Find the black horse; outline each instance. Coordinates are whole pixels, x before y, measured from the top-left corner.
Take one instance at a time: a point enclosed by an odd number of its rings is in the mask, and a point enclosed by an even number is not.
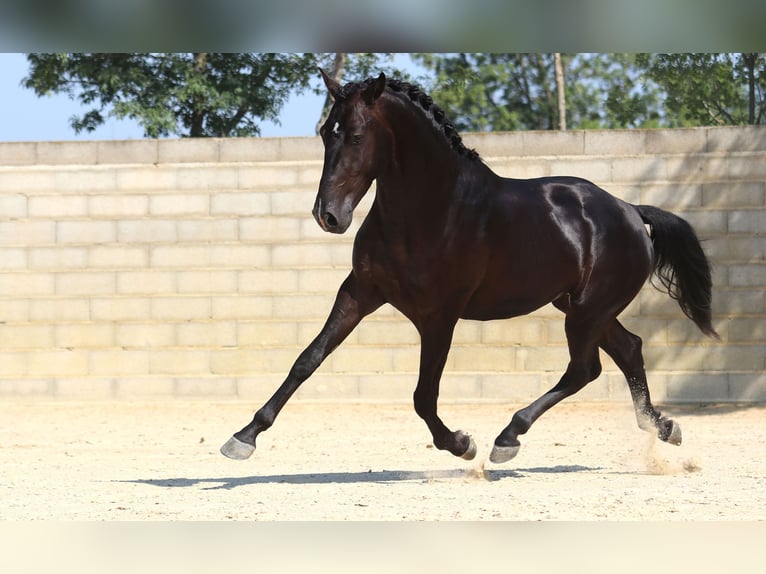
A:
[[[325,146],[324,166],[312,215],[324,231],[343,234],[351,223],[353,211],[373,182],[377,182],[375,200],[355,239],[352,271],[340,287],[333,308],[321,332],[299,356],[283,384],[247,425],[220,449],[225,456],[244,460],[253,453],[257,435],[271,426],[287,400],[366,315],[388,302],[415,324],[421,339],[419,378],[414,393],[414,408],[432,433],[434,446],[470,460],[477,452],[470,435],[448,429],[437,414],[439,384],[457,321],[504,319],[529,313],[550,302],[564,313],[570,361],[557,385],[517,413],[497,437],[489,460],[503,463],[518,454],[519,439],[544,412],[600,375],[599,347],[612,357],[627,379],[639,426],[671,444],[681,444],[680,427],[651,404],[639,337],[626,329],[617,318],[654,272],[683,311],[705,334],[718,337],[711,323],[711,281],[709,265],[691,226],[681,218],[658,208],[628,204],[585,180],[572,177],[549,177],[527,180],[501,178],[482,162],[476,151],[467,149],[453,126],[432,99],[415,86],[383,76],[343,86],[321,73],[335,104],[320,132]]]

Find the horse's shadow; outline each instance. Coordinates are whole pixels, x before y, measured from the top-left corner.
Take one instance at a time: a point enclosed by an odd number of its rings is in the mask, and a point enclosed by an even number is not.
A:
[[[203,490],[230,489],[252,485],[267,484],[334,484],[418,482],[461,480],[484,480],[490,482],[513,478],[523,478],[529,474],[550,474],[597,471],[599,468],[576,465],[501,470],[489,469],[455,469],[418,471],[386,470],[358,472],[341,472],[286,474],[234,477],[188,478],[156,478],[115,481],[148,485],[165,488],[184,488],[201,486]]]

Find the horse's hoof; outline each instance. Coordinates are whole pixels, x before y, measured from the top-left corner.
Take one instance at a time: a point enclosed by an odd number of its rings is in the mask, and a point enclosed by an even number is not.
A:
[[[477,453],[477,447],[475,442],[473,438],[469,437],[470,443],[467,449],[460,457],[466,460],[473,460]]]
[[[682,434],[680,426],[674,421],[672,421],[672,427],[669,436],[665,440],[667,443],[678,446],[682,443]]]
[[[247,444],[232,436],[221,448],[220,452],[228,458],[236,460],[244,460],[250,457],[255,450],[255,446]]]
[[[488,459],[493,463],[503,463],[509,461],[517,455],[521,445],[503,447],[495,444]]]

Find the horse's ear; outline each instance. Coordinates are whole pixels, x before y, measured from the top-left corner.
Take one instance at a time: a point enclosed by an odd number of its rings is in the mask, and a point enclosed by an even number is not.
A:
[[[319,70],[326,86],[330,94],[334,100],[337,100],[339,97],[341,89],[341,85],[335,80],[326,74],[324,70],[320,68]]]
[[[362,95],[364,100],[367,105],[372,105],[383,92],[386,86],[386,76],[382,71],[378,78],[371,83],[364,91]]]

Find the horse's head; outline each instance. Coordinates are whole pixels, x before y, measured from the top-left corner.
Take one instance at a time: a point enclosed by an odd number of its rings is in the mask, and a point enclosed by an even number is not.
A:
[[[324,163],[317,196],[312,213],[320,226],[327,232],[344,233],[351,223],[353,211],[371,185],[378,173],[381,139],[386,137],[385,130],[379,130],[375,112],[375,103],[386,87],[386,77],[382,72],[377,79],[359,85],[358,89],[344,91],[339,84],[320,70],[326,86],[335,103],[320,131],[325,148]]]

